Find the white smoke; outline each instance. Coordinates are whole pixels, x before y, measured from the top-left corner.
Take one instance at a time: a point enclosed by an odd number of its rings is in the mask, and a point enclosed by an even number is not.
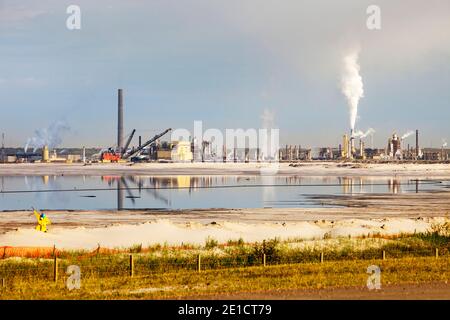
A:
[[[54,148],[58,146],[62,143],[62,137],[64,133],[70,131],[69,125],[64,121],[54,121],[50,126],[46,128],[36,129],[33,137],[28,139],[24,148],[25,153],[29,147],[32,147],[34,152],[39,148],[41,148],[46,145],[50,148]]]
[[[370,135],[374,134],[375,132],[375,130],[373,128],[369,128],[366,132],[364,132],[360,130],[359,130],[354,133],[354,137],[360,137],[358,138],[363,139]]]
[[[341,81],[341,89],[347,100],[349,108],[350,116],[350,126],[352,130],[354,130],[357,116],[357,112],[359,100],[364,96],[363,85],[362,78],[359,73],[360,69],[358,62],[359,50],[355,50],[346,56],[345,56],[343,61],[344,65],[343,73]]]
[[[262,124],[262,129],[266,129],[267,135],[262,136],[259,142],[259,147],[262,149],[260,154],[261,160],[267,160],[271,158],[276,156],[277,151],[273,152],[272,153],[272,149],[276,146],[272,146],[272,139],[268,139],[272,129],[275,129],[275,113],[267,108],[265,108],[261,116],[260,116]],[[269,154],[263,154],[265,149]]]
[[[274,128],[274,112],[269,110],[268,108],[265,108],[261,116],[262,126],[262,128],[266,129],[270,129]]]
[[[401,136],[401,140],[405,139],[410,136],[414,134],[414,131],[411,130],[409,131],[403,135]]]
[[[448,144],[446,140],[444,139],[442,139],[442,148],[446,148]]]

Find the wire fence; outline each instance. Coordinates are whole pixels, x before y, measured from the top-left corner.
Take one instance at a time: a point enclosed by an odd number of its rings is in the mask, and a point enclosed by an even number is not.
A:
[[[86,257],[61,257],[56,254],[51,259],[6,259],[0,260],[0,286],[7,279],[38,279],[55,281],[59,279],[68,277],[67,272],[69,266],[73,265],[78,266],[84,278],[89,277],[105,278],[114,277],[135,277],[184,271],[189,272],[199,272],[213,270],[253,267],[257,266],[264,267],[268,266],[310,263],[322,263],[334,261],[369,260],[380,259],[384,260],[411,257],[423,257],[448,258],[450,254],[447,248],[426,248],[422,249],[397,247],[388,250],[372,249],[361,251],[333,251],[307,250],[281,253],[277,252],[237,254],[230,253],[226,254],[192,254],[181,256],[161,256],[138,253],[130,254],[99,254]]]

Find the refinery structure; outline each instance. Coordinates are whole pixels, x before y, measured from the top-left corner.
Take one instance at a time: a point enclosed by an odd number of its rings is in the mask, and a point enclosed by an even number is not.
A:
[[[5,133],[2,134],[2,144],[0,152],[0,163],[9,163],[37,162],[44,163],[71,163],[75,162],[92,163],[156,162],[261,162],[265,161],[259,149],[241,148],[226,149],[225,145],[219,158],[211,141],[203,141],[198,146],[196,140],[190,137],[188,141],[170,141],[170,133],[172,129],[168,128],[145,140],[141,136],[135,137],[136,129],[132,129],[128,135],[124,135],[124,103],[123,90],[118,88],[117,109],[117,141],[115,145],[102,148],[51,148],[46,144],[31,151],[21,148],[7,148],[4,143]],[[287,145],[280,147],[274,160],[283,162],[300,161],[312,161],[316,160],[327,161],[449,161],[450,151],[445,143],[439,148],[421,148],[419,142],[419,130],[411,131],[401,136],[394,132],[391,136],[387,137],[385,146],[381,148],[375,148],[372,143],[369,148],[366,144],[366,138],[370,135],[373,140],[373,129],[369,129],[368,133],[357,132],[351,129],[349,133],[342,136],[342,142],[338,146],[332,147],[307,148],[300,145]],[[406,138],[415,135],[415,141],[412,145],[406,142]]]

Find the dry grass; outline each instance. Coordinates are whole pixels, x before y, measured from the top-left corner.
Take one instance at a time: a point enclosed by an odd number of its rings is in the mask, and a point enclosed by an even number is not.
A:
[[[56,284],[50,279],[42,279],[38,276],[31,279],[17,278],[6,283],[6,288],[0,289],[0,298],[5,299],[157,299],[190,297],[200,295],[215,295],[227,293],[261,292],[277,290],[298,289],[313,289],[343,287],[365,287],[368,275],[366,271],[369,265],[378,265],[381,269],[382,285],[391,284],[443,282],[448,282],[450,275],[450,258],[435,259],[436,258],[408,258],[385,260],[351,261],[339,261],[320,263],[311,263],[262,267],[233,268],[204,271],[200,272],[190,271],[180,271],[154,274],[150,276],[134,277],[128,277],[113,275],[106,277],[99,277],[95,274],[89,275],[82,274],[81,290],[68,290],[65,285],[67,276],[63,275]]]
[[[364,287],[368,276],[367,267],[372,264],[381,266],[383,284],[446,282],[450,279],[450,237],[434,230],[425,234],[405,235],[395,239],[338,239],[335,246],[323,245],[304,247],[274,239],[254,244],[246,244],[241,241],[231,242],[224,246],[209,239],[203,248],[189,245],[176,248],[158,245],[146,248],[137,245],[127,249],[99,249],[92,251],[56,251],[52,248],[3,248],[10,255],[16,256],[0,260],[0,277],[6,280],[6,286],[0,289],[0,299],[105,299],[174,298],[201,295],[212,295],[224,293],[260,292],[287,289],[311,289],[355,286]],[[79,265],[82,275],[82,289],[69,291],[64,284],[68,277],[65,273],[69,265]],[[58,258],[59,281],[53,282],[53,258],[56,254]],[[133,253],[134,277],[130,277],[130,253]],[[198,255],[201,254],[201,272],[196,272]],[[262,255],[266,255],[267,268],[262,266]],[[387,260],[381,260],[382,250],[386,251]],[[320,253],[324,253],[325,263],[320,263]],[[439,249],[439,259],[435,258],[435,249]]]

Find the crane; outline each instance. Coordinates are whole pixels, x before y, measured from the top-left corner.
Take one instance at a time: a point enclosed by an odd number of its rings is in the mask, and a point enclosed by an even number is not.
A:
[[[125,153],[122,157],[122,159],[126,159],[134,155],[135,155],[141,151],[146,147],[150,145],[156,141],[158,139],[166,134],[173,129],[169,128],[167,129],[161,133],[156,135],[152,138],[146,142],[136,149],[130,151]]]
[[[123,156],[126,152],[136,131],[136,129],[133,129],[132,132],[129,137],[124,147],[121,152],[121,156],[123,157]]]

